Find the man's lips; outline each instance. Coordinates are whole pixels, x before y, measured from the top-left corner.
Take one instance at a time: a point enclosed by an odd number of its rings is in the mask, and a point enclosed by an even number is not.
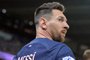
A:
[[[67,32],[67,30],[62,30],[62,33],[66,34]]]
[[[61,32],[65,35],[67,32],[67,30],[62,30]]]

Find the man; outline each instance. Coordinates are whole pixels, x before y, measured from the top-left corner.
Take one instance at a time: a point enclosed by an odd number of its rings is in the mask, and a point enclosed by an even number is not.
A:
[[[71,50],[68,46],[63,43],[62,43],[65,39],[65,35],[66,35],[68,28],[69,30],[69,25],[67,24],[67,20],[64,14],[63,15],[64,10],[65,10],[63,5],[57,2],[48,2],[50,3],[45,3],[41,5],[41,6],[36,9],[34,18],[36,26],[36,38],[32,41],[23,47],[20,51],[16,56],[14,59],[15,60],[75,60],[74,56]]]

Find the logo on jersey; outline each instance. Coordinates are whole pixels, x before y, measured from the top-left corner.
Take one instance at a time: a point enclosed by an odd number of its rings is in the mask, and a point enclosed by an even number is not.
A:
[[[67,57],[63,57],[62,60],[76,60],[70,56],[65,56]]]
[[[35,58],[36,52],[34,52],[34,53],[29,55],[23,56],[18,58],[18,60],[34,60]]]

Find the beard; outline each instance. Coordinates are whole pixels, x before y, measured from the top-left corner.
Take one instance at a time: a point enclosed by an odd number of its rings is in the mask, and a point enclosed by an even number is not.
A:
[[[63,34],[65,33],[63,31],[58,29],[59,26],[56,24],[51,23],[48,27],[49,27],[47,31],[48,31],[51,37],[54,41],[63,42],[65,41],[65,36]]]
[[[65,41],[65,37],[64,37],[57,35],[53,35],[52,38],[54,41],[60,42],[64,42]]]
[[[51,33],[51,37],[54,41],[63,42],[65,41],[65,36],[58,32],[58,30],[54,30],[56,29],[50,31]]]

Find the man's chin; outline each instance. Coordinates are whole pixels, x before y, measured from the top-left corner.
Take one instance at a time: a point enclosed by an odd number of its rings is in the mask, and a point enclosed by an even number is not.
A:
[[[60,38],[58,39],[53,39],[56,41],[60,42],[64,42],[65,40],[65,38]]]
[[[65,40],[65,38],[63,38],[59,41],[64,42]]]

